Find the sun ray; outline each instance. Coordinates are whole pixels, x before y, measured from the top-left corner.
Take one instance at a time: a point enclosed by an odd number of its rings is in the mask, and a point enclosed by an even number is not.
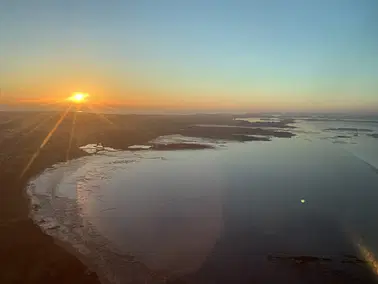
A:
[[[66,161],[70,160],[69,159],[69,155],[71,150],[73,137],[75,132],[76,121],[77,117],[77,112],[74,112],[73,116],[71,132],[70,133],[70,137],[67,151],[66,156]]]
[[[101,107],[101,108],[105,108],[113,111],[118,109],[114,107],[109,104],[108,104],[104,102],[96,102],[95,101],[91,102],[92,107],[93,106],[97,106],[97,105]]]
[[[58,121],[51,130],[43,141],[40,147],[40,149],[42,149],[50,139],[51,137],[59,126],[66,116],[71,108],[71,106],[69,106]]]
[[[33,117],[27,117],[27,119],[23,119],[19,124],[17,128],[14,128],[15,132],[14,131],[14,135],[21,136],[24,132],[29,130],[32,127],[36,125],[40,122],[41,116],[44,114],[40,113],[36,113],[38,114],[31,116]]]
[[[97,112],[95,108],[94,109],[92,104],[90,104],[89,106],[88,104],[88,109],[90,110],[100,118],[108,123],[112,126],[116,127],[116,125],[108,118],[103,114],[99,112]]]
[[[29,135],[36,130],[48,120],[52,118],[54,116],[52,115],[44,119],[39,117],[43,114],[39,113],[31,119],[27,119],[30,121],[26,124],[28,125],[21,126],[13,133],[12,138],[15,142],[11,143],[13,150],[10,150],[9,154],[5,156],[4,155],[0,161],[0,163],[1,163],[6,160],[10,159],[13,157],[14,153],[18,151],[16,146],[24,139]]]
[[[49,116],[48,116],[45,118],[44,118],[40,121],[31,129],[25,133],[25,136],[29,135],[35,131],[45,123],[50,120],[54,117],[54,114],[53,114]]]
[[[13,144],[14,146],[19,144],[20,142],[39,128],[45,123],[54,117],[53,113],[52,115],[51,115],[36,122],[35,121],[26,127],[25,127],[21,129],[16,133],[15,132],[14,137],[18,137],[18,138]],[[14,150],[10,156],[9,154],[10,158],[16,150],[15,151]]]
[[[35,105],[42,108],[51,107],[62,107],[67,106],[67,100],[66,98],[64,99],[21,99],[17,100],[17,103]]]
[[[40,152],[44,147],[50,139],[54,133],[66,116],[71,108],[71,105],[70,105],[61,116],[60,118],[54,126],[50,131],[42,142],[40,146],[33,155],[22,172],[20,177],[24,176],[24,175],[33,163],[38,156]]]

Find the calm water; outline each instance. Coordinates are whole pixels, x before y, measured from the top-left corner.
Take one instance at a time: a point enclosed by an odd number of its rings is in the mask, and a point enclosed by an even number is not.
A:
[[[33,196],[34,208],[33,217],[48,233],[69,242],[84,254],[99,261],[98,266],[110,273],[114,282],[126,283],[125,277],[131,277],[130,270],[124,274],[126,255],[132,255],[144,268],[136,267],[135,270],[148,270],[178,278],[189,283],[245,283],[283,280],[300,283],[310,278],[325,281],[317,270],[334,272],[346,282],[370,273],[367,266],[345,263],[345,255],[350,254],[362,259],[367,258],[366,251],[378,256],[378,173],[374,167],[378,167],[378,140],[364,134],[342,133],[349,138],[338,138],[339,131],[323,132],[325,128],[348,127],[338,122],[300,122],[296,137],[291,139],[275,139],[271,142],[227,143],[215,150],[160,152],[149,151],[137,152],[111,152],[79,159],[66,164],[57,165],[32,181],[29,193]],[[333,261],[310,266],[305,273],[292,262],[275,256],[304,256],[327,257]],[[378,123],[363,127],[358,123],[358,128],[370,128],[377,132]]]

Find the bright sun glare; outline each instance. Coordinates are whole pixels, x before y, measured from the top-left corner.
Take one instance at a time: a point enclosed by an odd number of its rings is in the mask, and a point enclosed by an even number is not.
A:
[[[84,93],[75,93],[67,99],[70,101],[76,103],[83,103],[85,100],[89,95]]]

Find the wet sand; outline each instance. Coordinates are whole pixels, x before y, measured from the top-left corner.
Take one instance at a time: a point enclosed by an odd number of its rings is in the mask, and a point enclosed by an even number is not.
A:
[[[0,277],[0,283],[98,283],[98,276],[89,270],[78,257],[63,244],[57,242],[51,237],[44,234],[29,218],[29,202],[24,191],[28,180],[50,166],[54,164],[87,155],[79,146],[94,143],[101,143],[106,146],[118,149],[126,149],[130,146],[137,144],[144,144],[162,135],[186,133],[202,138],[208,132],[198,128],[197,132],[192,129],[188,131],[188,127],[198,124],[217,124],[234,125],[233,118],[227,115],[197,115],[169,116],[135,115],[105,115],[81,113],[68,113],[64,118],[62,113],[50,112],[1,112],[0,117],[0,195],[0,263],[2,270]],[[259,130],[255,131],[252,129],[247,132],[220,132],[218,136],[212,131],[212,138],[227,139],[242,141],[247,140],[248,135],[257,135],[276,136],[274,131],[263,132]],[[291,137],[292,135],[286,134],[282,137]]]

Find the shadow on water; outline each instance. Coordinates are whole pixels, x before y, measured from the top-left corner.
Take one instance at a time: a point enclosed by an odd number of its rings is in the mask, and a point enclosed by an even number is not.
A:
[[[346,151],[324,141],[310,142],[296,139],[282,142],[256,143],[252,149],[248,144],[230,144],[227,151],[205,150],[199,155],[189,151],[167,152],[146,154],[138,163],[124,163],[130,158],[129,154],[107,157],[94,158],[82,168],[84,182],[78,187],[67,180],[65,193],[73,190],[75,199],[83,200],[81,213],[122,252],[130,253],[148,270],[163,276],[170,275],[168,283],[191,283],[195,284],[238,283],[373,283],[374,275],[360,253],[354,232],[358,233],[369,248],[377,255],[376,241],[378,234],[376,224],[378,192],[376,188],[378,183],[377,175],[363,163]],[[116,260],[109,265],[123,279],[131,279],[130,272],[132,264],[116,266]],[[94,179],[100,176],[106,176],[106,182]]]
[[[262,206],[250,199],[234,200],[229,195],[229,200],[224,205],[224,229],[213,249],[199,270],[191,274],[172,281],[172,283],[263,283],[375,283],[376,278],[370,269],[367,262],[361,259],[356,245],[346,232],[339,222],[313,209],[304,210],[300,207],[289,210],[273,210],[269,206],[262,210]],[[245,216],[249,216],[249,221],[245,223]],[[269,211],[275,211],[273,216]],[[233,203],[238,202],[238,207]]]

